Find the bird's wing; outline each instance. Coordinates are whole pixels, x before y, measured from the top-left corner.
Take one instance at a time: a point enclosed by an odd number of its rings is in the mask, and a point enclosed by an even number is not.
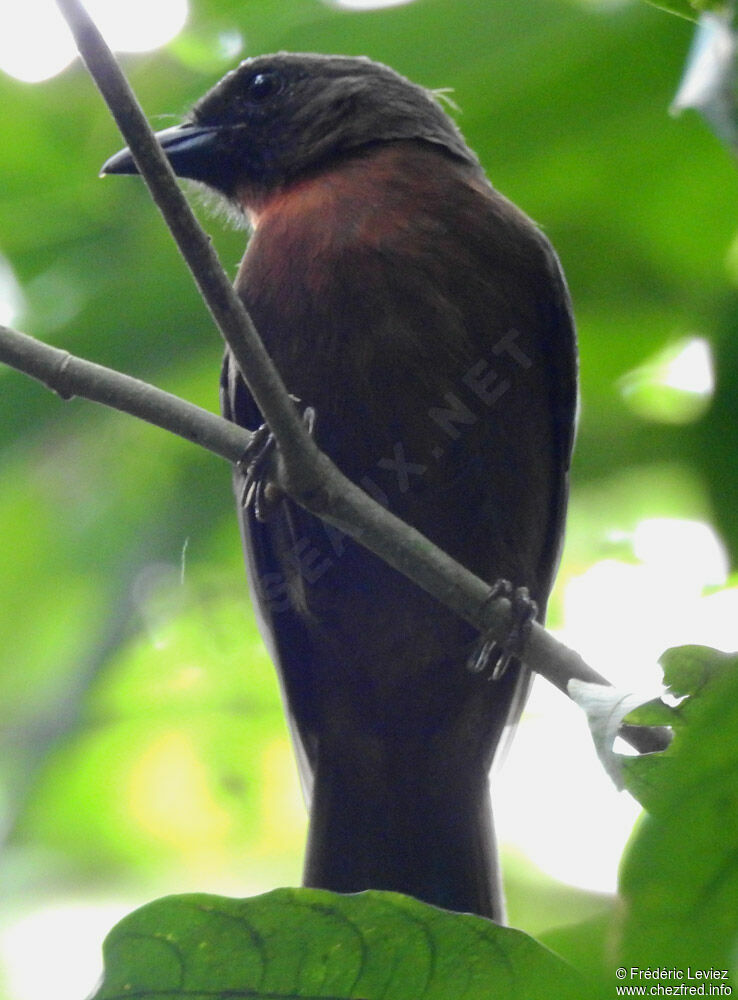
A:
[[[234,484],[250,594],[261,637],[276,668],[295,751],[303,793],[308,806],[312,795],[314,747],[309,746],[309,736],[299,728],[288,706],[298,703],[306,710],[303,719],[308,719],[311,695],[306,631],[303,620],[294,612],[294,604],[288,597],[289,588],[302,585],[298,574],[294,580],[287,580],[275,554],[275,545],[284,551],[300,538],[299,519],[310,517],[286,499],[278,502],[270,517],[268,525],[257,520],[252,509],[241,504],[244,481],[243,472],[234,468]],[[264,421],[238,370],[236,363],[229,351],[225,353],[221,377],[221,411],[225,418],[251,430],[257,430]]]

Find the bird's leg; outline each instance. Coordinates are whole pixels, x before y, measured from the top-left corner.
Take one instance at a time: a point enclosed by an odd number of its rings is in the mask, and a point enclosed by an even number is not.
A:
[[[510,601],[512,621],[506,637],[501,642],[489,634],[482,635],[466,663],[470,672],[487,674],[489,680],[496,681],[504,674],[512,659],[520,658],[538,610],[537,604],[530,596],[527,587],[514,588],[508,579],[498,579],[491,587],[485,601],[490,602],[504,596]]]
[[[267,424],[263,424],[254,432],[252,440],[237,463],[237,467],[244,477],[240,498],[241,505],[245,508],[251,507],[257,520],[264,522],[268,521],[272,511],[283,494],[277,485],[268,476],[270,464],[276,447],[276,439]],[[315,423],[315,410],[307,405],[303,406],[297,397],[291,396],[297,406],[302,408],[302,419],[309,434],[312,435]]]

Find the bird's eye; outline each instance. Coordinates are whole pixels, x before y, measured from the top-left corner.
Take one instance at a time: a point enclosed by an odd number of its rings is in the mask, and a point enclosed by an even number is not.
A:
[[[250,101],[261,102],[273,96],[281,90],[282,86],[282,80],[279,74],[273,71],[255,73],[247,85],[247,97]]]

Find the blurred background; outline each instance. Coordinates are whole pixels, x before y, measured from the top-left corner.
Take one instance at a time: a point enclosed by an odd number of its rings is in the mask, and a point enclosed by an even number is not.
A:
[[[694,27],[639,0],[251,0],[164,0],[122,3],[91,3],[156,128],[166,127],[241,57],[281,49],[368,54],[429,87],[451,87],[460,126],[496,185],[543,226],[560,253],[570,283],[581,340],[582,404],[567,545],[548,624],[601,672],[628,688],[654,689],[661,650],[684,641],[738,647],[738,581],[731,573],[738,547],[738,430],[734,411],[738,378],[738,185],[733,161],[693,113],[669,116]],[[198,889],[240,896],[299,881],[305,821],[274,677],[250,615],[227,466],[218,460],[161,432],[83,401],[64,402],[16,372],[0,368],[0,996],[16,1000],[79,1000],[95,985],[105,931],[125,912],[157,895]],[[101,363],[125,370],[215,411],[221,346],[186,272],[139,180],[97,177],[101,163],[122,144],[50,0],[26,0],[0,8],[0,321]],[[585,724],[566,699],[540,682],[493,789],[513,923],[535,934],[611,908],[619,856],[638,812],[631,800],[615,792],[595,759]],[[228,272],[235,273],[245,236],[201,212]]]

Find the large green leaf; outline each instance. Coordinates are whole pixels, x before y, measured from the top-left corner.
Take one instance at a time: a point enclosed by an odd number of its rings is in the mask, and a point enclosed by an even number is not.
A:
[[[479,917],[449,913],[396,894],[371,892],[345,897],[318,890],[283,890],[243,901],[203,895],[172,897],[149,904],[121,921],[105,940],[105,978],[94,1000],[122,1000],[125,996],[148,1000],[232,1000],[237,997],[259,1000],[378,1000],[389,997],[398,1000],[580,1000],[585,986],[567,965],[523,933],[497,926]]]

